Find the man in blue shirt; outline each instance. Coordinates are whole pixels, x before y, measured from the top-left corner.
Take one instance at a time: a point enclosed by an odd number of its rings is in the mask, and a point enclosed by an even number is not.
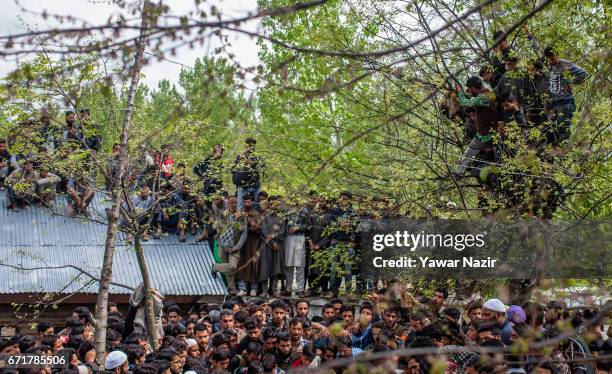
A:
[[[507,319],[506,314],[506,307],[503,302],[498,299],[488,299],[483,305],[483,317],[486,321],[495,322],[497,326],[501,331],[501,339],[506,346],[511,344],[512,323]]]

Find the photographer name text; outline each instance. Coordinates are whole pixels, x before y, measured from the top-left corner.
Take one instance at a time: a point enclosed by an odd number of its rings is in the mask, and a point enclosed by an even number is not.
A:
[[[494,268],[498,260],[490,257],[483,258],[467,257],[463,257],[460,259],[433,259],[429,257],[421,256],[415,257],[402,257],[394,259],[386,259],[382,257],[374,257],[372,262],[375,268],[461,268]]]

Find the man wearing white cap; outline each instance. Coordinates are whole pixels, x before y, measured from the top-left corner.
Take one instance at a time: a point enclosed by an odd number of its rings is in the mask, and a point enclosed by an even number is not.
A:
[[[187,351],[189,356],[195,359],[199,359],[200,357],[200,352],[198,342],[194,339],[186,339],[187,347]]]
[[[511,344],[512,323],[506,318],[506,307],[502,301],[498,299],[488,299],[483,305],[482,311],[483,319],[488,321],[495,322],[502,332],[502,342],[507,345]]]
[[[107,373],[123,374],[127,374],[129,366],[128,359],[127,355],[121,351],[112,351],[106,357],[104,366],[106,370],[104,371]]]

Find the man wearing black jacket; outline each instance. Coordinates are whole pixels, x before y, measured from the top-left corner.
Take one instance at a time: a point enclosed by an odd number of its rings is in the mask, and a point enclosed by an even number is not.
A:
[[[345,286],[347,293],[351,291],[352,265],[354,258],[354,230],[353,219],[355,214],[351,206],[352,194],[347,191],[342,191],[338,199],[336,206],[330,209],[330,231],[326,238],[324,244],[334,257],[330,277],[329,293],[327,297],[337,297],[338,290],[343,276],[345,282]],[[338,263],[344,263],[342,271],[338,272]]]
[[[223,167],[220,160],[224,151],[222,144],[215,144],[213,147],[212,153],[194,166],[193,171],[203,182],[202,192],[207,198],[213,195],[222,189],[223,185],[221,176]],[[210,202],[209,204],[209,208],[211,208]]]
[[[259,320],[255,317],[251,317],[244,322],[244,327],[248,334],[239,342],[237,350],[238,353],[241,354],[246,350],[249,343],[254,342],[258,343],[263,344],[261,331],[261,324]]]
[[[92,150],[95,152],[99,152],[102,146],[102,134],[99,123],[97,124],[91,119],[90,112],[89,108],[84,108],[79,111],[80,123],[81,121],[82,137],[84,142],[88,149]]]
[[[492,51],[491,62],[494,68],[494,72],[492,81],[490,82],[491,88],[495,88],[501,78],[506,72],[506,61],[507,61],[511,51],[511,47],[505,37],[501,38],[505,33],[502,31],[498,31],[493,34],[492,38],[495,45]]]
[[[242,210],[243,206],[243,197],[248,193],[252,194],[255,209],[258,209],[258,205],[260,188],[260,179],[265,167],[264,160],[255,153],[256,140],[252,138],[246,138],[247,149],[237,157],[232,168],[232,183],[236,186],[237,192],[238,210]]]

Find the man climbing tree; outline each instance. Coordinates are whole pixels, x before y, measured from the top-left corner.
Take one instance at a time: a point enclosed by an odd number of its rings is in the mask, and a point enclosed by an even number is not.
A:
[[[468,79],[466,83],[467,91],[471,96],[469,99],[459,85],[456,90],[459,94],[459,101],[462,107],[470,108],[474,108],[475,115],[476,135],[470,142],[461,162],[455,174],[460,177],[464,174],[469,165],[492,138],[492,130],[497,128],[499,118],[494,94],[491,90],[484,86],[482,81],[479,77],[473,76]]]

